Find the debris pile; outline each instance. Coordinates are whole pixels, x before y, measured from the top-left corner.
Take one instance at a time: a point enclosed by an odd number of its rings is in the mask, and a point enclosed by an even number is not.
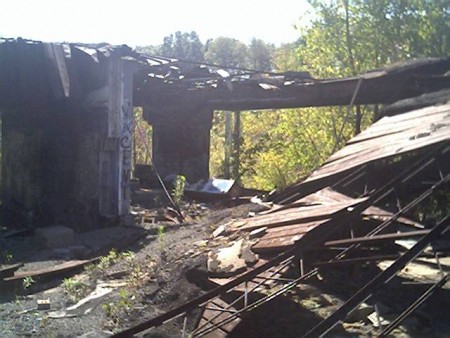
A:
[[[443,236],[449,229],[448,209],[424,217],[423,211],[435,203],[443,206],[450,177],[449,158],[449,116],[449,103],[428,107],[395,116],[385,117],[353,139],[307,179],[272,197],[268,204],[270,209],[260,212],[253,217],[232,220],[226,224],[219,224],[206,244],[209,248],[207,265],[209,282],[214,283],[215,288],[166,313],[121,332],[118,336],[124,336],[157,326],[171,319],[198,309],[204,314],[191,335],[202,336],[213,332],[222,337],[230,333],[248,336],[267,335],[268,331],[249,330],[252,314],[260,312],[286,297],[314,318],[306,324],[288,328],[297,335],[314,337],[331,332],[344,332],[362,335],[386,335],[393,333],[427,332],[431,325],[419,324],[420,311],[410,319],[405,318],[421,305],[435,292],[448,301],[448,261],[444,256],[450,245],[438,247],[436,240],[445,241]],[[422,267],[428,258],[434,260],[434,266],[426,284],[418,284],[416,263]],[[432,306],[426,307],[426,317],[438,322],[444,317]],[[434,325],[435,333],[443,332],[439,325]],[[211,248],[211,244],[219,241],[222,245]]]

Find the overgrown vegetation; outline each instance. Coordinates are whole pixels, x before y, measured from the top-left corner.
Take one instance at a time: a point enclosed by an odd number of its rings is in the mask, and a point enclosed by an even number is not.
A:
[[[111,326],[115,327],[119,326],[122,322],[123,318],[129,315],[129,312],[132,308],[135,297],[126,289],[121,289],[119,292],[119,299],[108,302],[102,304],[102,308],[104,311],[107,317],[111,322]]]
[[[6,250],[4,251],[0,251],[0,266],[1,268],[3,264],[4,265],[11,264],[13,261],[13,254],[10,252]]]
[[[186,179],[185,177],[181,175],[177,175],[172,193],[172,197],[174,202],[177,206],[180,205],[184,195],[184,191],[186,183]]]
[[[163,225],[159,225],[161,226],[158,226],[157,232],[159,247],[161,252],[163,251],[164,247],[165,229]]]
[[[77,302],[87,295],[91,290],[88,286],[80,281],[73,278],[64,278],[63,281],[63,286],[65,293],[67,293],[70,298],[72,302],[76,303]]]
[[[35,281],[32,276],[28,276],[23,278],[22,283],[23,287],[25,290],[31,287],[35,282]]]

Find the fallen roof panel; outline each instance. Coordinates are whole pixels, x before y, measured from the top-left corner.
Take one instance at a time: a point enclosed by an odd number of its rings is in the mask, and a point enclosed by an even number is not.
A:
[[[346,208],[359,203],[365,200],[365,198],[354,199],[327,205],[309,206],[289,209],[270,214],[262,215],[247,219],[239,223],[237,230],[249,231],[263,226],[270,228],[294,224],[301,224],[315,220],[324,219]]]
[[[385,117],[349,142],[348,145],[334,155],[330,157],[328,161],[311,175],[305,182],[316,180],[357,166],[372,161],[407,152],[441,142],[450,140],[450,104],[424,108],[418,111],[390,117]],[[371,137],[373,130],[384,130],[386,127],[392,130],[389,134]]]
[[[450,138],[450,103],[433,106],[394,116],[386,116],[349,141],[345,147],[330,157],[325,164],[312,173],[307,179],[292,186],[287,189],[273,200],[277,203],[286,203],[294,201],[308,194],[303,192],[312,190],[316,191],[329,185],[333,180],[337,180],[339,176],[364,165],[395,156],[408,153],[431,146],[448,142]]]

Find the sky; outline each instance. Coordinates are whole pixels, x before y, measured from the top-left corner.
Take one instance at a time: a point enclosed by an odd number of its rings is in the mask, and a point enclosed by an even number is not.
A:
[[[162,0],[156,1],[146,0],[70,0],[8,0],[1,3],[0,10],[0,37],[14,38],[18,37],[49,42],[70,42],[126,44],[132,47],[161,44],[164,37],[178,31],[187,32],[196,31],[203,42],[210,38],[221,36],[232,37],[248,44],[253,37],[277,44],[296,41],[298,34],[294,27],[305,14],[309,7],[306,0],[227,0],[223,1],[209,0]]]

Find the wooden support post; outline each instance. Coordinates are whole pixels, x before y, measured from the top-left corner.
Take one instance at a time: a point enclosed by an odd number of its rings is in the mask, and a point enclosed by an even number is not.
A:
[[[240,166],[240,152],[241,134],[241,130],[240,111],[235,111],[234,114],[234,118],[233,141],[233,159],[232,174],[232,178],[236,180],[239,184],[240,180],[239,168]]]
[[[232,122],[232,116],[230,111],[226,111],[225,114],[225,144],[224,165],[224,174],[225,178],[230,178],[231,176],[231,159],[232,137],[232,130],[231,126]]]

